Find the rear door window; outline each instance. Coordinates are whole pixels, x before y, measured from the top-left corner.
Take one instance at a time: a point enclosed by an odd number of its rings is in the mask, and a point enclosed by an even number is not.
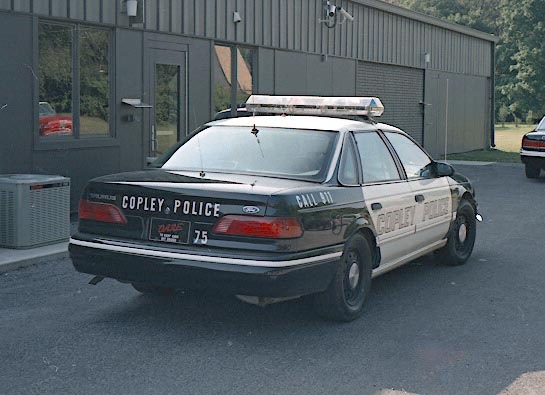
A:
[[[394,181],[401,179],[398,169],[392,156],[381,137],[375,132],[363,132],[354,134],[361,160],[363,179],[364,183],[372,183]]]

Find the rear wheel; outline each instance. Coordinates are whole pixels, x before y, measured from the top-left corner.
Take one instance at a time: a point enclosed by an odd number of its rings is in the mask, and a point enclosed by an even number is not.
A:
[[[172,288],[156,286],[142,283],[131,283],[134,289],[143,294],[147,295],[151,295],[166,296],[174,294],[174,289]]]
[[[528,164],[525,164],[525,173],[527,178],[538,178],[540,174],[540,169],[541,168],[531,164],[526,163]]]
[[[369,244],[366,238],[360,235],[354,235],[346,244],[334,278],[328,288],[323,292],[315,295],[314,299],[316,312],[323,317],[328,319],[340,321],[350,321],[355,319],[361,315],[366,300],[369,292],[371,283],[372,261],[372,256]]]
[[[475,210],[470,202],[466,200],[462,200],[457,211],[456,219],[452,225],[449,234],[447,243],[438,253],[439,257],[444,264],[453,266],[463,264],[468,260],[472,253],[476,237],[476,225]]]

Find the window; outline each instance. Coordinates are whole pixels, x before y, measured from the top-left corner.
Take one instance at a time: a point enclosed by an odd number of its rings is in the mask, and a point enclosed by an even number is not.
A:
[[[333,151],[337,141],[338,133],[326,131],[308,130],[300,130],[262,127],[254,130],[250,127],[211,126],[205,129],[191,138],[175,151],[171,156],[162,158],[157,165],[161,165],[163,169],[172,170],[181,170],[281,176],[287,178],[303,179],[313,181],[323,180],[328,169]]]
[[[369,132],[367,133],[359,133],[355,134],[355,138],[360,156],[362,165],[363,179],[364,183],[370,183],[400,180],[400,176],[395,163],[389,151],[384,142],[376,132]]]
[[[401,161],[409,179],[422,177],[422,171],[432,162],[428,155],[417,145],[409,138],[399,133],[386,132],[385,134],[393,146]]]
[[[239,106],[245,103],[248,97],[254,92],[255,86],[254,81],[255,75],[256,53],[255,49],[251,48],[216,45],[215,50],[214,81],[214,106],[215,112],[218,112],[229,109],[233,106]],[[236,66],[233,70],[233,57],[236,57]],[[233,96],[236,96],[236,102],[232,103]],[[236,80],[236,84],[232,84],[232,80]]]
[[[343,147],[343,151],[341,156],[341,160],[339,174],[339,182],[344,185],[350,186],[351,185],[359,185],[358,173],[357,168],[357,162],[355,154],[354,145],[350,136],[347,136],[345,143]]]
[[[40,22],[38,30],[39,130],[39,136],[45,138],[67,136],[74,138],[97,135],[101,136],[110,135],[110,68],[111,36],[108,30],[78,25],[69,25],[45,22]]]

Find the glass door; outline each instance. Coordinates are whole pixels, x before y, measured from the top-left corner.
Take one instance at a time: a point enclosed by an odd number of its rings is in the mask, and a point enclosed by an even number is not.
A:
[[[152,123],[151,150],[150,155],[154,157],[161,155],[171,146],[177,142],[182,134],[180,129],[180,114],[181,110],[180,101],[180,65],[156,63],[154,72],[155,76],[154,83],[154,122]]]
[[[147,80],[148,96],[152,106],[149,116],[149,122],[146,134],[149,145],[145,151],[146,161],[149,164],[157,157],[164,153],[187,134],[186,110],[187,104],[186,91],[186,56],[187,52],[169,48],[170,43],[162,43],[162,48],[149,48]]]

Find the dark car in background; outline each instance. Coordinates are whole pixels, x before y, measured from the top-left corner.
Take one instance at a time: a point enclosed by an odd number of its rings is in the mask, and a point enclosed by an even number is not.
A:
[[[58,115],[48,102],[43,101],[39,103],[39,136],[51,136],[72,135],[72,118],[68,116]]]
[[[542,169],[545,169],[545,117],[541,119],[541,120],[535,130],[524,135],[522,140],[520,154],[521,160],[525,165],[525,173],[528,178],[538,178]]]

